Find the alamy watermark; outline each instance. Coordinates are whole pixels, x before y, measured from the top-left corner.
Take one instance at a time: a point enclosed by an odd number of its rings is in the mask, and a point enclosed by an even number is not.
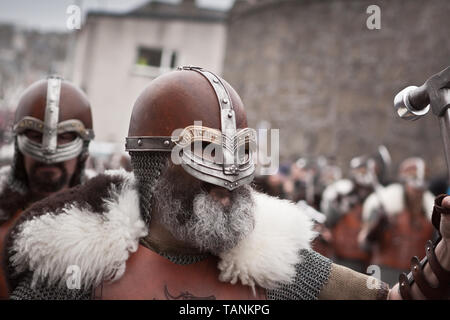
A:
[[[66,275],[69,275],[66,279],[66,285],[68,289],[73,290],[77,290],[81,289],[81,268],[77,265],[71,265],[67,267],[66,271]]]
[[[177,129],[172,132],[172,140],[175,144],[171,152],[171,159],[173,163],[177,165],[189,162],[200,162],[204,165],[209,166],[221,166],[234,165],[237,172],[251,164],[255,164],[255,173],[258,175],[268,175],[277,174],[279,167],[279,129],[260,129],[256,130],[251,128],[224,130],[222,131],[202,126],[202,121],[195,121],[193,126],[189,126],[182,129]]]
[[[381,8],[377,5],[371,5],[367,7],[366,12],[369,16],[366,21],[366,25],[369,30],[377,30],[381,29]]]
[[[80,30],[81,28],[81,9],[79,6],[75,5],[69,5],[66,10],[66,13],[68,16],[66,20],[66,27],[70,30]]]
[[[381,287],[381,270],[379,266],[375,265],[371,265],[367,267],[366,273],[370,275],[367,279],[366,284],[367,288],[372,290],[375,289],[380,289]]]

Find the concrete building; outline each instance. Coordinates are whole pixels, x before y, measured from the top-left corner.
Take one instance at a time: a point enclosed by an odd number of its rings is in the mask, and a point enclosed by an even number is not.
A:
[[[227,33],[225,21],[226,12],[195,7],[195,0],[185,0],[178,4],[173,4],[153,1],[125,14],[115,14],[99,12],[89,12],[85,24],[78,33],[73,66],[73,82],[84,89],[88,95],[93,108],[93,115],[95,122],[96,140],[121,143],[123,148],[124,138],[127,134],[132,107],[139,94],[153,78],[180,65],[200,65],[221,74],[223,64]]]
[[[49,32],[41,32],[34,30],[30,30],[9,24],[0,24],[0,109],[15,109],[20,95],[25,88],[33,82],[46,77],[48,74],[55,73],[63,74],[65,71],[66,59],[67,37],[65,33]]]
[[[279,128],[281,141],[280,149],[282,158],[324,155],[335,156],[340,164],[345,168],[352,156],[373,152],[381,142],[389,148],[396,164],[407,156],[420,155],[426,158],[432,173],[446,172],[437,120],[430,115],[413,123],[399,119],[393,111],[393,98],[398,91],[409,85],[420,85],[430,76],[450,65],[450,44],[447,27],[450,14],[450,0],[398,0],[394,1],[380,0],[236,0],[235,6],[230,12],[224,75],[240,94],[248,113],[249,125],[254,127],[262,120],[269,121],[273,128]],[[368,17],[367,8],[375,3],[381,10],[381,29],[370,30],[366,24]]]
[[[65,70],[67,39],[66,34],[55,32],[41,32],[20,27],[9,24],[0,24],[0,166],[7,163],[12,159],[13,153],[12,142],[13,140],[12,129],[14,118],[14,113],[19,99],[24,90],[32,83],[38,80],[46,78],[49,74],[54,73],[63,74]]]

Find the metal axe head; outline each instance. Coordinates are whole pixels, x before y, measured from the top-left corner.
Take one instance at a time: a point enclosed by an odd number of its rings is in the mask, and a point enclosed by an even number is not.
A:
[[[435,115],[439,117],[442,116],[450,105],[450,67],[447,68],[432,76],[420,87],[410,86],[404,89],[397,94],[394,99],[394,107],[401,118],[409,120],[415,120],[427,114],[430,108],[430,106]]]

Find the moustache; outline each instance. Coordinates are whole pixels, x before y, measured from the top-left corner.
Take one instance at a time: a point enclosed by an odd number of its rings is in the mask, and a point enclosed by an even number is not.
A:
[[[30,169],[30,183],[41,190],[45,192],[55,192],[59,190],[67,183],[68,179],[68,174],[66,168],[64,167],[64,163],[46,164],[47,163],[35,162]],[[61,175],[55,182],[53,179],[53,174],[46,174],[42,175],[38,174],[37,171],[42,168],[57,168],[61,171]]]
[[[31,170],[32,172],[35,171],[40,168],[58,168],[62,170],[64,170],[65,169],[63,163],[61,162],[58,163],[48,164],[41,162],[36,162],[32,165]]]

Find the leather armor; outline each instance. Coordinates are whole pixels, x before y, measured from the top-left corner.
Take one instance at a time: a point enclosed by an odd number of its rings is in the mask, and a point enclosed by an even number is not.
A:
[[[410,258],[423,250],[424,243],[426,243],[428,239],[432,238],[433,232],[433,226],[426,216],[422,215],[415,217],[405,208],[402,212],[389,218],[389,223],[385,231],[383,232],[373,253],[373,264],[381,265],[402,270],[408,270],[410,265]]]
[[[367,264],[369,263],[370,257],[368,253],[361,249],[357,241],[359,233],[362,227],[362,204],[356,204],[352,209],[340,218],[336,224],[332,229],[334,251],[336,256],[341,259],[348,259],[360,261]]]

